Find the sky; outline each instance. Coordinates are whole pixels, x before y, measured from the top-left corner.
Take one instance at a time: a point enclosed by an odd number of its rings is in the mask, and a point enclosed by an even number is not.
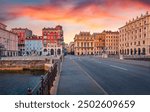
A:
[[[80,32],[81,31],[87,31],[92,33],[95,32],[101,32],[104,30],[108,30],[117,31],[120,27],[124,26],[127,21],[131,20],[136,17],[146,13],[146,11],[150,11],[150,0],[0,0],[0,22],[6,24],[9,30],[13,28],[21,27],[31,29],[35,35],[42,35],[42,28],[47,27],[54,27],[57,25],[61,25],[63,26],[64,34],[64,39],[66,43],[73,41],[74,36]]]

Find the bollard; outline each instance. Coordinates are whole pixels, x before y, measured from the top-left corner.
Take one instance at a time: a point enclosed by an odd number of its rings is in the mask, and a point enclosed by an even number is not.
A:
[[[28,88],[27,93],[27,95],[32,95],[32,89],[30,88]]]

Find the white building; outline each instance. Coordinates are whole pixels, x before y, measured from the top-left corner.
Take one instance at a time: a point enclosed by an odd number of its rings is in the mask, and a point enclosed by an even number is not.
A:
[[[18,54],[18,38],[17,34],[7,30],[6,29],[7,26],[1,23],[0,24],[0,56],[17,56]]]
[[[138,55],[136,56],[141,55],[143,55],[150,56],[150,16],[147,11],[147,13],[145,15],[141,15],[141,16],[136,18],[131,21],[127,22],[126,25],[118,29],[120,30],[119,35],[119,53],[123,55],[135,55],[133,56]]]
[[[58,46],[57,43],[49,43],[49,45],[48,43],[46,47],[43,47],[43,51],[42,54],[45,55],[49,55],[53,56],[62,55],[62,46]]]
[[[43,51],[42,47],[43,49],[42,38],[41,36],[33,36],[31,37],[27,37],[25,41],[25,47],[26,55],[42,55],[42,49]]]

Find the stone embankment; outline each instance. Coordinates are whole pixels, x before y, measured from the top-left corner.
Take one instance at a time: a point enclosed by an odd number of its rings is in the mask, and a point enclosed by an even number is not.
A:
[[[31,57],[25,56],[23,57],[19,56],[21,57],[17,56],[19,57],[5,57],[1,58],[0,63],[0,71],[15,71],[30,70],[47,70],[45,71],[49,70],[50,67],[54,65],[53,64],[57,61],[61,60],[61,56],[54,57],[46,56],[29,56]]]
[[[0,61],[0,71],[4,71],[2,70],[9,71],[13,71],[28,70],[47,70],[47,65],[48,63],[50,67],[51,64],[50,61],[46,60],[32,60],[34,61],[28,60],[12,60],[14,61],[6,60],[2,60],[4,61]]]

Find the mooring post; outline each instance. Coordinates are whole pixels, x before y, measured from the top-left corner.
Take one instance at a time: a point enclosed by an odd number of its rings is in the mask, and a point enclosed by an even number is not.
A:
[[[32,95],[32,89],[30,88],[28,88],[27,93],[27,95]]]

